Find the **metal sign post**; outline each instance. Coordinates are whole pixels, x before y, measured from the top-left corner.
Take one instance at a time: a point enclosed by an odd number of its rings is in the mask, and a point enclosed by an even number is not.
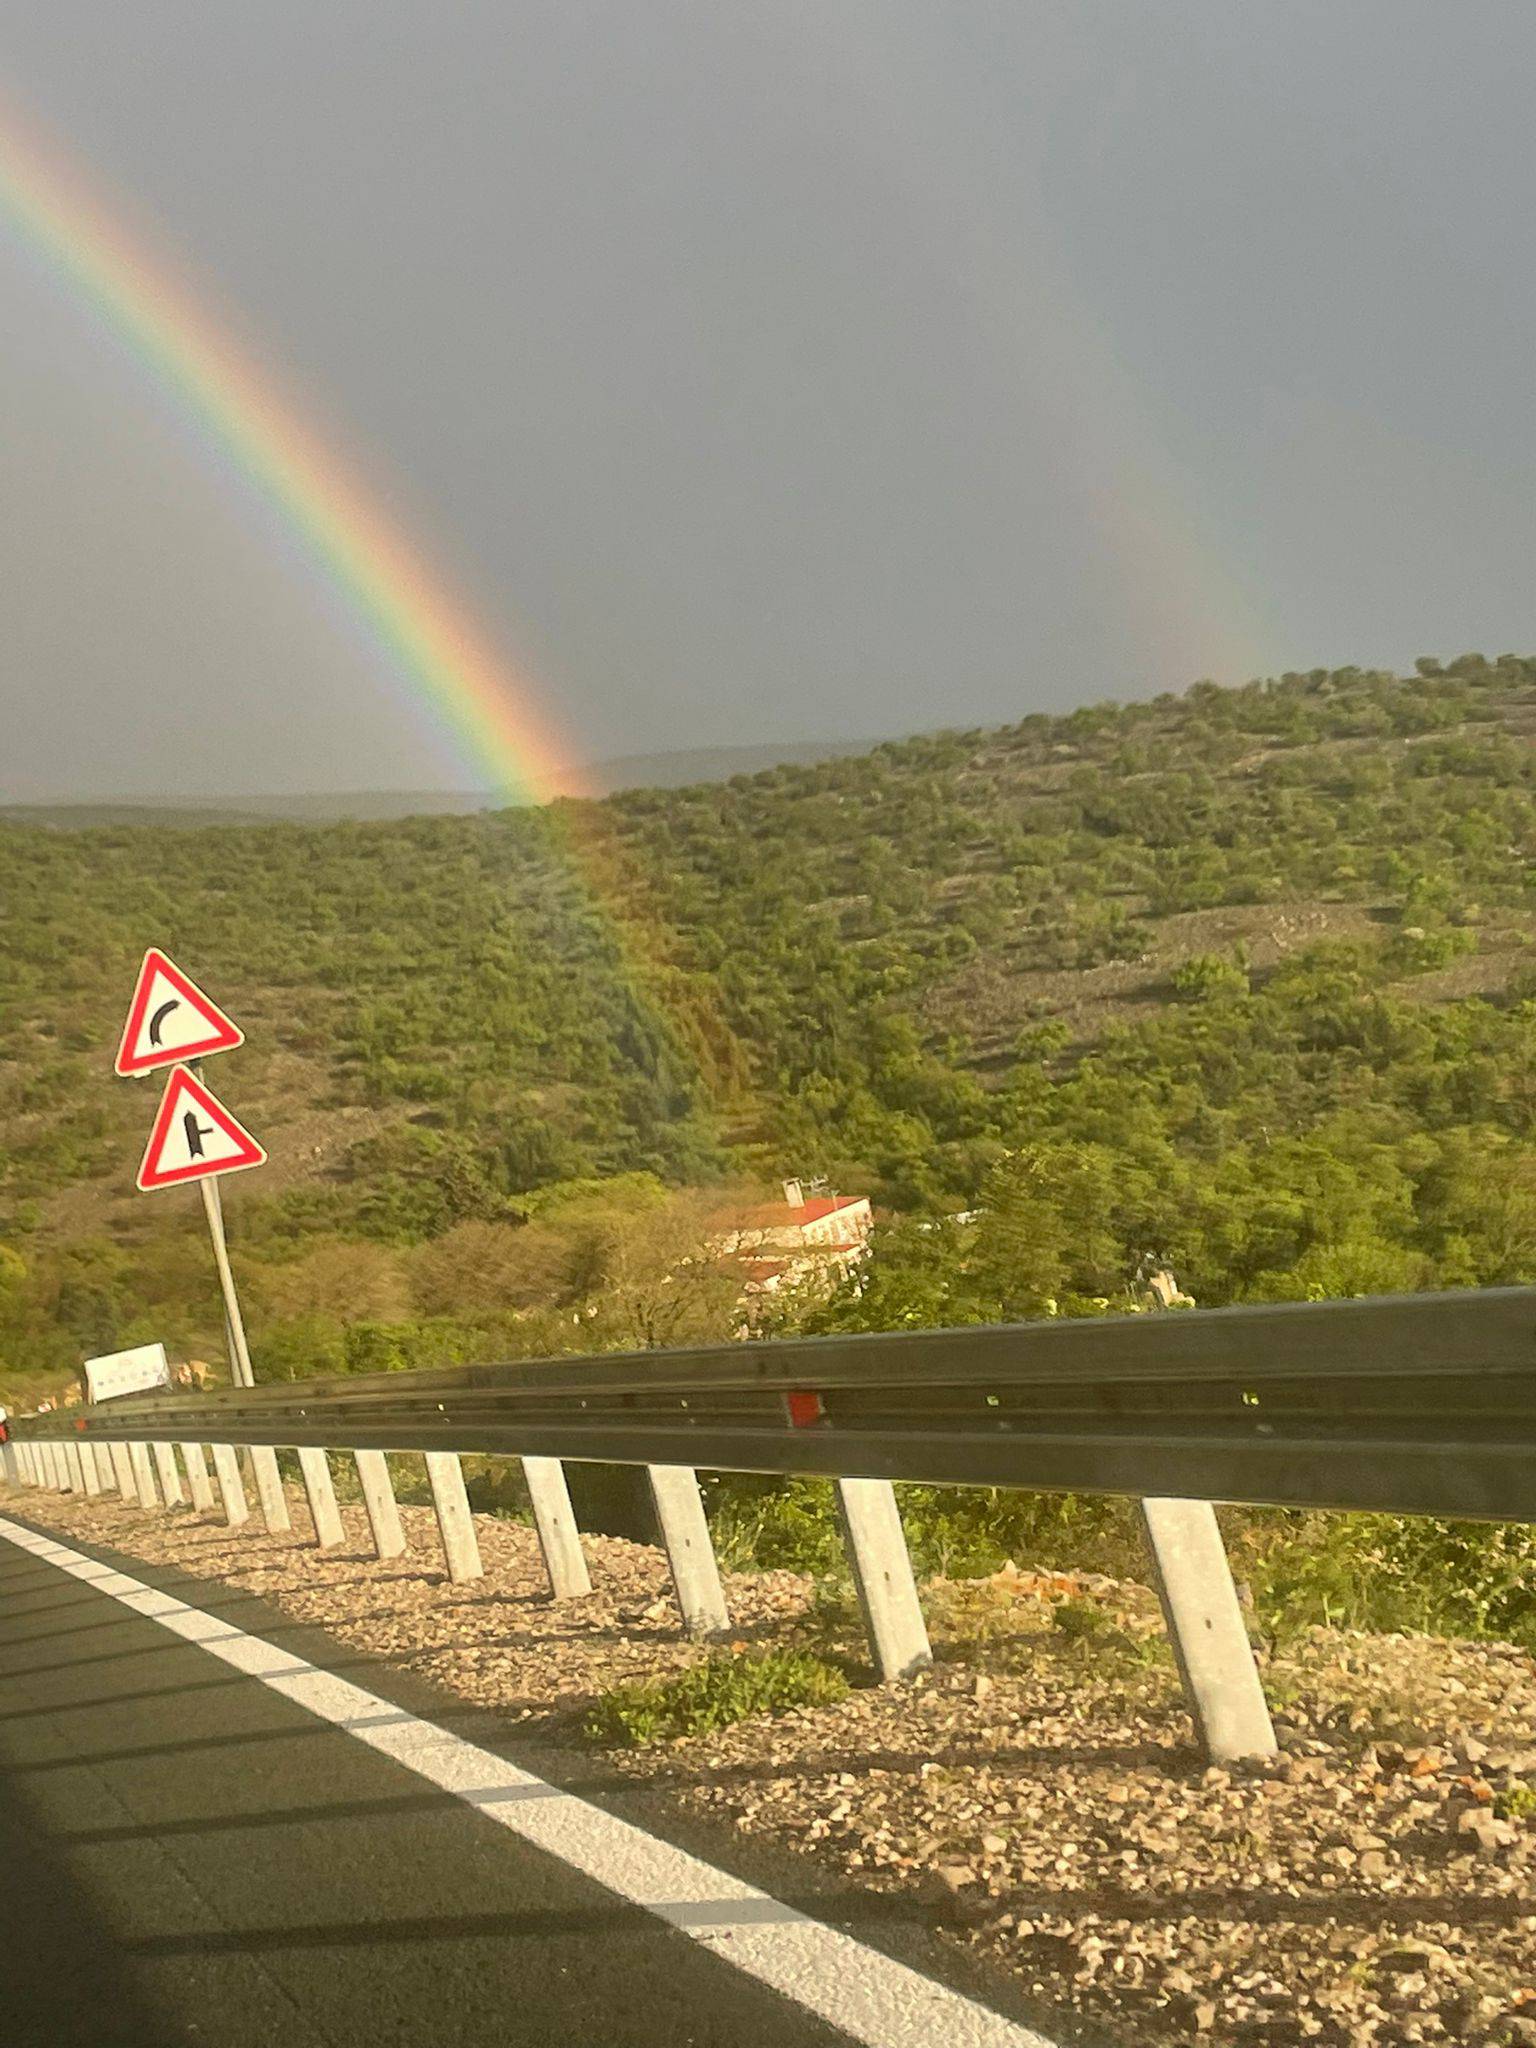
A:
[[[237,1291],[228,1255],[221,1200],[216,1177],[201,1180],[200,1189],[222,1293],[230,1355],[231,1377],[236,1386],[250,1387],[255,1384]]]

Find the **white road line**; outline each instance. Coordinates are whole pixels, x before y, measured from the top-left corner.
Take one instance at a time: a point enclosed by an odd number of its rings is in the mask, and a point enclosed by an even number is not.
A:
[[[1055,2048],[1045,2037],[994,2012],[633,1825],[295,1655],[0,1516],[0,1537],[90,1585],[353,1736],[614,1893],[679,1929],[719,1958],[818,2015],[865,2048]]]

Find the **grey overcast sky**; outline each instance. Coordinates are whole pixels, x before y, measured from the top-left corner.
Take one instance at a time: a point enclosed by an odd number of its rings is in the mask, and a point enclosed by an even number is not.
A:
[[[1177,0],[261,0],[9,0],[0,15],[0,97],[61,144],[97,193],[279,381],[461,593],[562,724],[576,759],[703,745],[893,734],[1294,667],[1536,647],[1535,9],[1528,0]],[[483,781],[268,510],[252,502],[120,341],[0,218],[1,797],[479,786]]]

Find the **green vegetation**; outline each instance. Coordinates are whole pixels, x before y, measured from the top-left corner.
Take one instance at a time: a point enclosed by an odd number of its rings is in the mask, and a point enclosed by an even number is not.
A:
[[[619,1686],[598,1697],[585,1723],[589,1737],[607,1746],[646,1746],[689,1735],[709,1733],[756,1714],[784,1712],[797,1707],[835,1704],[849,1693],[848,1679],[840,1669],[807,1650],[777,1650],[759,1654],[717,1654],[665,1680]]]
[[[152,936],[195,969],[247,1026],[250,1041],[215,1077],[269,1144],[274,1164],[230,1188],[233,1231],[263,1372],[356,1369],[721,1334],[731,1319],[724,1281],[682,1316],[657,1315],[658,1266],[675,1265],[720,1182],[819,1170],[894,1210],[869,1289],[822,1312],[828,1328],[1086,1312],[1120,1301],[1143,1253],[1157,1250],[1201,1303],[1517,1280],[1536,1277],[1536,960],[1531,959],[1535,662],[1471,657],[1406,678],[1347,669],[882,746],[867,755],[547,811],[338,825],[67,833],[0,825],[0,1371],[62,1375],[85,1349],[153,1334],[205,1356],[222,1348],[192,1197],[128,1191],[152,1090],[109,1077],[111,1043],[140,948]],[[627,1309],[610,1313],[618,1272],[630,1276]]]
[[[872,1262],[858,1284],[778,1308],[773,1329],[915,1328],[1140,1306],[1135,1276],[1154,1253],[1201,1304],[1536,1280],[1536,660],[1471,656],[1406,677],[1345,668],[881,746],[861,756],[536,811],[347,824],[63,832],[0,822],[0,1401],[60,1386],[90,1350],[162,1336],[177,1354],[222,1358],[218,1305],[193,1195],[130,1192],[154,1089],[110,1077],[112,1043],[142,946],[162,942],[243,1022],[250,1042],[213,1068],[214,1083],[270,1146],[272,1165],[227,1185],[232,1237],[261,1375],[273,1377],[711,1340],[734,1329],[741,1277],[712,1235],[721,1209],[784,1172],[819,1173],[882,1204]],[[1329,1614],[1520,1633],[1529,1627],[1515,1560],[1480,1536],[1365,1517],[1335,1539],[1304,1520],[1252,1520],[1251,1580],[1270,1623]],[[1131,1549],[1122,1508],[913,1490],[903,1505],[925,1570],[991,1570],[1006,1556],[1110,1568]],[[736,1554],[832,1571],[836,1539],[815,1495],[743,1482],[716,1494],[717,1529]]]

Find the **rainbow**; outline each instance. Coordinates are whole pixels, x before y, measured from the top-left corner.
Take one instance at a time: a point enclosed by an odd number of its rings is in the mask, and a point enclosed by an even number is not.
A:
[[[155,264],[68,167],[7,113],[0,120],[0,217],[69,289],[207,437],[248,489],[273,510],[327,586],[338,592],[411,707],[429,706],[475,770],[511,801],[543,802],[574,789],[570,746],[540,706],[533,681],[507,663],[441,580],[267,378],[259,374],[162,265]]]

